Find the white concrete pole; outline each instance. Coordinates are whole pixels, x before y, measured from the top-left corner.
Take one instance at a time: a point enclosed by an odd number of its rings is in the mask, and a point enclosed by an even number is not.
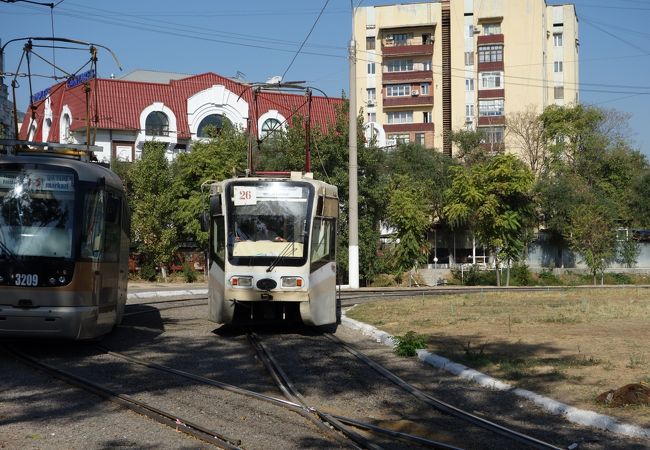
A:
[[[352,36],[349,48],[350,69],[349,116],[349,284],[351,288],[355,289],[359,288],[359,255],[358,232],[358,184],[357,145],[357,113],[356,90],[356,43],[354,37],[354,6],[352,12]]]

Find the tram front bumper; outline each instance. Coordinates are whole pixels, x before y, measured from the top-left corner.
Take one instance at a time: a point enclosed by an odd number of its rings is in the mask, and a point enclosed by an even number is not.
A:
[[[0,305],[0,337],[6,336],[21,337],[47,337],[77,339],[92,338],[101,334],[97,328],[98,308],[94,306],[82,307],[41,307],[29,309],[18,308],[4,305]]]

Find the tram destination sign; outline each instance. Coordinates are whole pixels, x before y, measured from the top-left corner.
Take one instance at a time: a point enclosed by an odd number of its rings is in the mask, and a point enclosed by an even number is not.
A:
[[[74,191],[74,176],[70,174],[45,172],[30,172],[28,173],[6,173],[0,174],[0,189],[16,190],[16,188],[27,191],[49,191],[70,192]]]

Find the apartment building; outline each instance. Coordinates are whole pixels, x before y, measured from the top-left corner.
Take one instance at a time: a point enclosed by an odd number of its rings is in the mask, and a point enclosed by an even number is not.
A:
[[[357,103],[364,108],[366,139],[376,139],[379,146],[390,146],[404,142],[417,142],[427,147],[433,147],[450,155],[454,153],[448,132],[462,129],[483,130],[486,137],[485,144],[490,150],[517,152],[517,148],[509,143],[505,127],[507,115],[534,107],[539,113],[550,104],[571,104],[579,101],[578,22],[574,5],[548,5],[545,0],[444,0],[418,3],[356,8],[354,16],[354,36],[357,44],[356,87]]]

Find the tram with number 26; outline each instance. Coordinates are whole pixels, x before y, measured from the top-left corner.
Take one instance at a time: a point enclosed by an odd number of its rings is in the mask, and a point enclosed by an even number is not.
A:
[[[339,206],[337,188],[322,181],[314,180],[310,173],[291,172],[289,176],[260,176],[236,178],[210,184],[210,202],[209,225],[210,238],[209,301],[209,319],[218,323],[237,324],[291,321],[301,321],[305,324],[315,326],[336,324],[341,310],[336,297],[336,231]]]
[[[51,337],[90,339],[108,333],[121,320],[127,297],[129,234],[128,212],[122,181],[114,172],[99,164],[91,162],[93,146],[37,143],[18,141],[0,141],[0,336]]]

